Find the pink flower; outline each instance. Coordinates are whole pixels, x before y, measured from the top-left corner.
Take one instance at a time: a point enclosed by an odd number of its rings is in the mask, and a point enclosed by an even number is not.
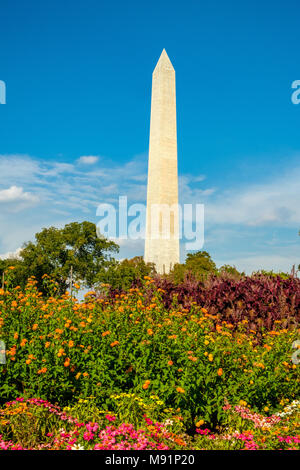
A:
[[[108,415],[105,416],[105,418],[109,421],[115,421],[116,419],[116,417],[108,414]]]

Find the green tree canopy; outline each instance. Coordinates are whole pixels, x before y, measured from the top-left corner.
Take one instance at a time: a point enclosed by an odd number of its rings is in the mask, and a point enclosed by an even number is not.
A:
[[[125,259],[121,261],[114,260],[107,269],[105,266],[98,275],[99,282],[108,283],[112,288],[117,289],[129,289],[135,280],[142,279],[146,276],[152,275],[156,273],[153,263],[145,263],[142,256],[137,256],[131,259]]]
[[[66,225],[61,229],[53,227],[45,228],[40,232],[35,235],[35,241],[25,243],[19,255],[20,260],[4,260],[4,265],[15,265],[15,271],[16,281],[21,285],[25,283],[28,277],[35,276],[38,282],[38,287],[43,291],[43,275],[46,274],[58,282],[60,292],[64,292],[67,286],[67,281],[72,266],[73,272],[74,280],[81,281],[87,287],[92,287],[100,270],[105,266],[109,266],[112,262],[111,253],[118,252],[119,248],[117,244],[104,238],[98,238],[95,224],[85,221],[81,223],[75,222]]]
[[[195,253],[189,253],[184,264],[176,264],[170,274],[171,279],[176,283],[183,282],[187,276],[191,276],[197,279],[201,279],[207,276],[208,274],[218,272],[215,264],[208,252],[204,251],[199,251]]]

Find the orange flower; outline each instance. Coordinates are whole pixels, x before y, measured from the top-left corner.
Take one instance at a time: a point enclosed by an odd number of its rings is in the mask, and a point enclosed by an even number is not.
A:
[[[176,389],[178,393],[185,393],[185,390],[181,387],[177,387]]]
[[[146,380],[142,387],[144,390],[148,389],[149,386],[151,381],[150,380]]]
[[[63,348],[60,348],[58,352],[57,356],[60,357],[63,355],[65,355],[64,350]]]
[[[30,364],[31,363],[31,359],[27,359],[26,362],[26,364]]]
[[[197,360],[197,357],[192,356],[188,356],[188,359],[194,362],[198,361]]]
[[[19,335],[16,331],[14,334],[14,339],[18,339]]]
[[[148,329],[147,331],[148,335],[153,335],[153,330],[152,329]]]
[[[27,342],[27,339],[24,338],[24,340],[23,338],[20,344],[21,347],[25,346]]]
[[[64,363],[64,367],[69,367],[70,363],[70,359],[68,358],[67,357]]]
[[[43,374],[46,373],[47,369],[48,368],[44,367],[40,369],[40,371],[39,369],[37,373],[39,374]]]
[[[77,380],[78,380],[81,374],[81,372],[77,373],[75,377],[76,379]]]
[[[8,352],[7,350],[7,355],[9,355],[14,356],[16,353],[16,346],[12,346],[10,350]]]
[[[173,364],[173,361],[171,360],[169,360],[167,364],[170,366],[174,365]]]
[[[104,337],[110,334],[110,331],[106,331],[102,333],[102,337]]]
[[[200,420],[196,423],[196,427],[199,427],[204,424],[204,420]]]
[[[14,301],[16,300],[12,301],[11,306],[13,307],[17,307],[17,305],[18,305],[16,301]]]
[[[87,377],[89,374],[86,372],[84,372],[83,375],[85,377]]]
[[[38,324],[34,324],[32,327],[33,332],[34,331],[38,328]]]
[[[48,348],[49,347],[51,343],[50,342],[46,342],[45,344],[45,348]]]
[[[217,376],[222,376],[223,372],[223,369],[221,368],[219,368],[217,374],[219,375]]]
[[[119,344],[119,341],[115,341],[111,343],[110,346],[113,347]]]

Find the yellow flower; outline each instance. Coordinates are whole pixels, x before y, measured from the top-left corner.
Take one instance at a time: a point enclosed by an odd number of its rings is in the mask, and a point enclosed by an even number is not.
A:
[[[211,354],[208,355],[208,359],[211,363],[213,360],[213,355]]]
[[[195,423],[196,427],[199,427],[204,424],[204,420],[200,419],[202,420],[199,420],[197,423],[196,421],[196,425]]]

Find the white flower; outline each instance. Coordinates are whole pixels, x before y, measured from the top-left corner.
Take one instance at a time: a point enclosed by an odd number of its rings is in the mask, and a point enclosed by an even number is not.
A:
[[[84,447],[79,444],[74,444],[71,448],[71,450],[85,450]]]

